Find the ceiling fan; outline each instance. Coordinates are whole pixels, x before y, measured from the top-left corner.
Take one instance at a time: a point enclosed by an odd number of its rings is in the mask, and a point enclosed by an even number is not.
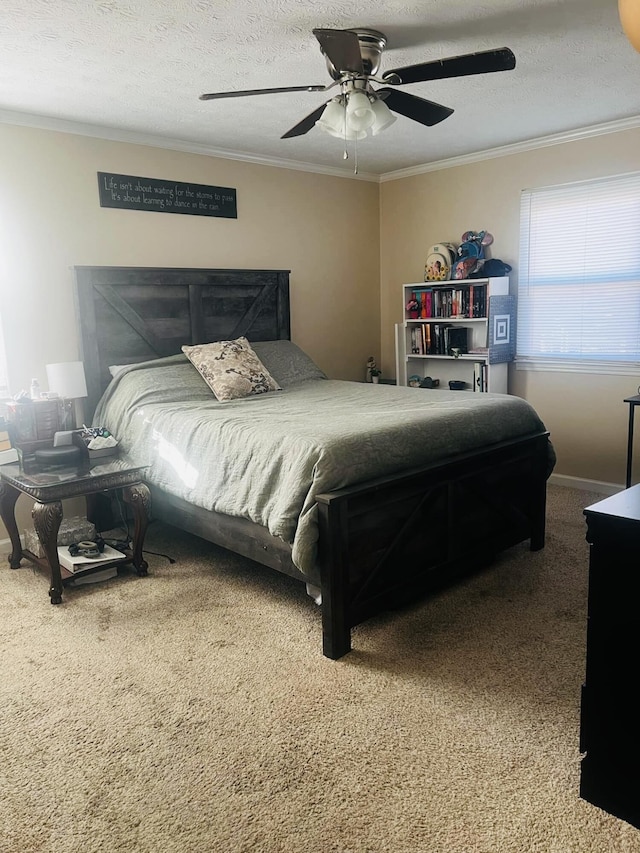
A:
[[[369,131],[374,136],[395,121],[392,111],[427,126],[432,126],[444,120],[453,113],[453,109],[390,87],[454,77],[510,70],[516,66],[514,53],[506,47],[421,63],[387,71],[378,76],[381,57],[387,43],[385,35],[373,29],[353,29],[341,30],[317,28],[313,30],[333,81],[327,84],[246,90],[201,94],[200,100],[209,100],[286,92],[309,91],[327,91],[339,85],[340,94],[326,102],[285,133],[281,138],[290,138],[306,134],[316,125],[326,132],[343,139],[362,139]],[[383,88],[374,89],[371,83],[382,84]]]

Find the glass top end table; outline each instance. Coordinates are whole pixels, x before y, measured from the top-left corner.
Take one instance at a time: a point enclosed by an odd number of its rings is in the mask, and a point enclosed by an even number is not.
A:
[[[92,464],[25,471],[17,464],[0,465],[0,516],[11,539],[12,551],[8,558],[11,569],[18,568],[23,558],[50,572],[51,581],[49,594],[52,605],[62,603],[63,582],[73,577],[73,573],[60,566],[57,548],[58,533],[63,516],[62,501],[74,497],[86,497],[89,516],[93,498],[99,493],[120,489],[124,500],[131,508],[134,520],[134,531],[131,550],[126,552],[125,558],[117,561],[118,565],[132,563],[138,576],[146,576],[148,566],[143,557],[142,549],[148,523],[151,501],[149,489],[142,479],[147,466],[136,465],[125,457],[107,457]],[[32,515],[35,529],[45,554],[43,559],[28,550],[23,549],[15,518],[15,505],[20,494],[26,494],[34,500]],[[110,562],[100,561],[95,570],[111,566]]]

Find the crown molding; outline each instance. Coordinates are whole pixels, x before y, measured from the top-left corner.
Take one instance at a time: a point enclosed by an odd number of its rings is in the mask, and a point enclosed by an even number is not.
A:
[[[379,178],[380,183],[397,180],[426,173],[475,163],[487,160],[530,151],[569,142],[577,141],[602,135],[633,129],[640,127],[640,115],[637,116],[550,135],[482,151],[382,174]]]
[[[105,140],[152,147],[267,166],[377,183],[380,177],[374,174],[350,171],[304,162],[260,156],[246,152],[230,151],[192,142],[171,138],[76,122],[44,116],[0,109],[0,123],[28,127],[96,138]]]
[[[304,162],[260,156],[246,152],[232,151],[183,140],[70,121],[46,116],[4,110],[0,110],[0,123],[91,137],[111,141],[152,147],[285,169],[376,183],[382,183],[479,162],[597,136],[633,129],[640,127],[640,115],[502,146],[381,174],[364,173]]]

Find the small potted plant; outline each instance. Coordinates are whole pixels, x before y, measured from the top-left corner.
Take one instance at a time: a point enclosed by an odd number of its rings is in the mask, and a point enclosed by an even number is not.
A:
[[[366,366],[366,381],[369,382],[378,383],[380,376],[382,372],[378,367],[374,356],[370,356],[367,361]]]

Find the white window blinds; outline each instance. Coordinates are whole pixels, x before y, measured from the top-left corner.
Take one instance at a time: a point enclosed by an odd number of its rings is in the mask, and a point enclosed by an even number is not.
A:
[[[518,298],[517,362],[545,369],[614,372],[637,372],[640,359],[640,173],[601,180],[549,188],[523,191],[521,201],[520,255]]]

